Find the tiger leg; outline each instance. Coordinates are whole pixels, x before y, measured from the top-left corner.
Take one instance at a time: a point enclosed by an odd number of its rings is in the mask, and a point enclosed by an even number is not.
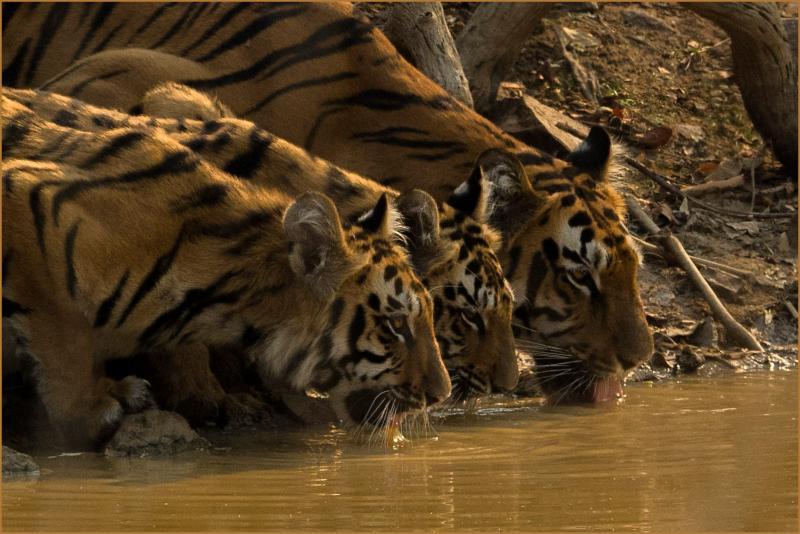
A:
[[[244,355],[233,347],[216,347],[210,350],[211,364],[211,369],[224,388],[227,393],[222,406],[222,417],[224,425],[234,428],[250,426],[265,419],[269,414],[267,404],[261,400],[257,384],[253,383],[252,377],[257,376],[257,373],[247,371]]]
[[[198,343],[183,344],[171,351],[152,352],[147,354],[147,375],[153,384],[155,394],[160,406],[165,409],[175,411],[187,419],[192,426],[198,426],[208,422],[215,422],[219,417],[221,404],[226,396],[225,392],[209,368],[209,354],[206,346]]]
[[[95,447],[110,437],[117,429],[125,412],[139,410],[151,404],[147,382],[135,377],[129,377],[119,382],[100,377],[94,355],[91,328],[79,320],[72,321],[40,312],[29,320],[30,351],[39,363],[37,374],[38,387],[42,400],[53,423],[61,430],[66,446]]]

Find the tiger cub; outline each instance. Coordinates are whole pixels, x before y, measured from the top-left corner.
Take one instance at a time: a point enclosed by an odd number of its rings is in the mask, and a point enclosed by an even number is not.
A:
[[[155,87],[145,95],[137,110],[146,115],[133,116],[87,105],[76,100],[44,92],[9,89],[7,95],[60,124],[83,130],[96,131],[119,126],[150,126],[163,128],[176,140],[217,166],[252,183],[296,196],[307,190],[323,191],[333,199],[345,217],[361,212],[381,194],[388,193],[398,198],[397,204],[410,228],[406,235],[414,265],[433,298],[436,337],[454,385],[453,398],[459,400],[510,390],[517,384],[518,372],[511,325],[513,293],[503,274],[496,252],[501,244],[499,236],[486,225],[488,185],[483,173],[488,158],[479,159],[469,177],[438,208],[427,194],[417,191],[402,194],[334,166],[277,137],[271,135],[250,122],[226,117],[230,114],[218,101],[182,85],[170,83]],[[185,120],[184,116],[204,118],[204,122]],[[424,211],[418,209],[423,203],[428,204]],[[169,118],[155,118],[156,113]]]
[[[115,430],[124,412],[141,409],[147,403],[146,384],[134,376],[117,382],[98,376],[103,361],[145,351],[169,351],[192,343],[239,346],[264,375],[276,377],[300,391],[310,387],[329,394],[338,415],[347,421],[382,425],[381,413],[407,414],[448,397],[451,386],[434,337],[432,301],[410,266],[404,249],[397,244],[398,215],[388,195],[381,195],[369,211],[344,228],[335,205],[325,194],[309,192],[294,199],[232,178],[159,130],[122,128],[101,132],[78,132],[43,120],[18,103],[3,97],[3,217],[4,315],[37,363],[40,395],[50,415],[70,444],[96,444]],[[375,409],[389,404],[390,412]]]

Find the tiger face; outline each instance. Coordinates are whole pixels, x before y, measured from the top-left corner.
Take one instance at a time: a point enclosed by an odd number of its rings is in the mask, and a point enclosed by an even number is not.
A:
[[[328,394],[338,415],[347,423],[385,425],[407,413],[421,410],[446,398],[450,393],[450,382],[440,356],[433,332],[433,305],[430,297],[410,266],[404,249],[396,242],[399,217],[386,196],[382,195],[375,207],[344,231],[346,245],[358,259],[358,267],[341,283],[331,303],[323,334],[306,345],[301,343],[288,358],[287,367],[294,369],[294,385],[299,389],[309,387]],[[310,264],[323,264],[331,259],[325,251],[313,246],[292,251],[292,261],[302,272]],[[313,222],[303,215],[290,211],[287,215],[287,232],[302,242],[311,230]],[[298,345],[298,333],[287,332],[285,337],[278,340],[277,345]],[[316,351],[317,358],[308,357]]]
[[[496,251],[500,245],[500,237],[485,224],[488,184],[477,164],[469,179],[459,186],[441,208],[438,221],[431,221],[426,225],[419,214],[408,208],[411,199],[422,195],[416,191],[400,196],[399,205],[409,222],[412,256],[433,299],[436,337],[453,384],[453,400],[460,401],[494,392],[510,391],[519,379],[512,328],[513,292],[503,273]]]
[[[620,394],[625,373],[649,358],[653,350],[653,340],[646,322],[637,284],[639,256],[625,227],[623,201],[608,183],[607,174],[611,145],[607,134],[600,128],[594,128],[582,144],[562,163],[544,172],[540,166],[528,175],[517,157],[497,150],[486,152],[481,159],[483,164],[494,164],[491,179],[494,186],[491,200],[497,208],[492,223],[504,232],[506,274],[517,296],[513,319],[518,345],[534,354],[540,386],[553,402],[609,400]],[[517,214],[535,214],[525,219]]]

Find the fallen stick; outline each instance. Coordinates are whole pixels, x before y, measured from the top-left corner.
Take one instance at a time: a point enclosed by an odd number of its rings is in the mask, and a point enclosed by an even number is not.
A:
[[[743,212],[718,208],[686,194],[678,187],[668,182],[666,178],[648,168],[644,165],[632,158],[625,156],[624,160],[627,164],[638,170],[657,184],[678,196],[686,199],[697,207],[720,214],[744,218],[766,219],[787,218],[791,218],[792,213],[771,213]]]
[[[794,305],[791,301],[787,300],[783,302],[785,306],[794,319],[797,320],[798,318],[798,312]]]
[[[715,180],[700,184],[681,188],[681,190],[684,195],[697,196],[708,193],[732,189],[735,189],[744,185],[744,176],[740,174],[724,180]]]
[[[746,348],[763,352],[763,348],[753,335],[739,323],[735,320],[722,303],[694,264],[678,239],[668,230],[662,230],[655,223],[644,211],[637,201],[627,194],[626,201],[629,211],[661,244],[674,258],[676,262],[687,274],[692,282],[702,295],[709,305],[714,316],[724,327],[732,339]]]
[[[731,276],[743,278],[752,282],[756,278],[752,272],[733,267],[711,260],[691,255],[689,255],[690,259],[696,264],[725,273]],[[630,236],[644,249],[648,252],[656,254],[668,260],[669,262],[674,263],[674,258],[669,256],[668,252],[657,246],[634,235]]]

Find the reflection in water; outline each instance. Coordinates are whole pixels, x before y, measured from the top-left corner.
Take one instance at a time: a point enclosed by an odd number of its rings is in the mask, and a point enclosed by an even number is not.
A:
[[[215,444],[231,449],[213,453],[188,453],[169,459],[111,459],[90,455],[37,460],[49,472],[37,481],[7,481],[3,487],[3,530],[288,530],[586,530],[797,530],[797,382],[794,372],[772,372],[722,378],[633,385],[623,406],[599,410],[578,407],[546,408],[531,400],[493,402],[470,415],[458,414],[439,421],[440,439],[414,442],[399,449],[386,451],[355,444],[339,429],[211,436]]]

